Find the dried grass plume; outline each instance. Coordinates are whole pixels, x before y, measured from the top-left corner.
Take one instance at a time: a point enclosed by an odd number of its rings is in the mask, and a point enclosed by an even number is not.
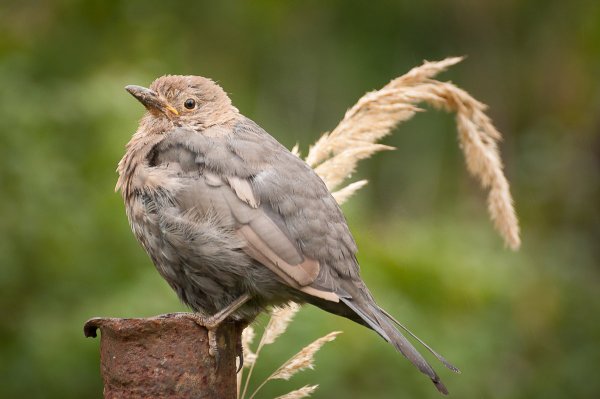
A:
[[[253,326],[247,326],[242,333],[242,341],[241,339],[242,344],[244,360],[244,367],[250,367],[256,361],[257,355],[251,351],[250,346],[253,342],[255,337],[255,332]]]
[[[242,391],[242,383],[244,370],[240,371],[237,376],[238,394],[238,398],[245,398],[248,391],[250,381],[255,367],[256,361],[265,345],[273,344],[281,334],[285,332],[289,324],[300,308],[298,304],[290,301],[286,306],[276,307],[271,310],[271,316],[264,330],[255,352],[250,349],[250,344],[252,344],[254,337],[254,331],[251,325],[242,332],[242,345],[244,356],[249,361],[244,361],[243,368],[250,368],[244,382]],[[259,388],[264,385],[265,381]]]
[[[317,389],[318,385],[314,385],[310,386],[308,385],[296,390],[292,391],[284,395],[278,397],[275,399],[299,399],[308,397]]]
[[[332,191],[354,172],[358,161],[369,157],[376,152],[393,148],[376,142],[390,133],[393,128],[422,110],[416,105],[423,102],[440,109],[455,113],[461,148],[465,156],[468,171],[479,180],[483,188],[488,190],[488,209],[493,223],[509,247],[516,251],[520,245],[519,227],[508,182],[503,172],[503,166],[499,153],[498,146],[501,136],[485,113],[486,106],[452,83],[435,80],[434,76],[461,61],[460,56],[437,62],[428,62],[393,80],[381,89],[366,94],[352,107],[348,110],[342,120],[333,131],[324,134],[310,149],[306,161],[322,178]],[[343,202],[367,181],[353,183],[333,193],[338,202]]]
[[[291,301],[287,306],[274,308],[271,313],[272,314],[263,336],[262,343],[264,345],[274,343],[279,336],[284,333],[287,327],[292,320],[294,315],[298,312],[301,306]]]
[[[267,380],[280,379],[288,380],[295,374],[300,371],[313,367],[314,357],[315,354],[325,343],[333,341],[342,331],[334,331],[316,340],[305,347],[276,370]]]

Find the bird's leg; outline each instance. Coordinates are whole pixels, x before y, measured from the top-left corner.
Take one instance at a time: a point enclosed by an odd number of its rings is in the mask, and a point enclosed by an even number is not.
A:
[[[212,316],[206,316],[195,313],[187,313],[175,314],[178,316],[192,319],[197,325],[204,327],[208,330],[209,352],[210,355],[217,358],[217,365],[218,363],[218,350],[216,336],[216,331],[219,325],[228,317],[237,310],[252,297],[246,293],[241,296],[224,308]]]
[[[218,360],[218,349],[216,337],[216,331],[219,325],[229,316],[236,311],[251,298],[249,294],[244,294],[216,314],[208,318],[204,322],[204,327],[208,329],[209,350],[209,354],[216,357]]]

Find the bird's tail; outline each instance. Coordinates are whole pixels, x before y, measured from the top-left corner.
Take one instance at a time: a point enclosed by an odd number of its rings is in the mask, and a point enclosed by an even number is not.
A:
[[[396,325],[406,332],[420,343],[447,367],[455,372],[460,372],[456,367],[451,364],[443,357],[437,353],[409,330],[376,304],[369,293],[367,291],[355,296],[341,297],[341,301],[360,317],[362,323],[375,331],[400,352],[423,373],[429,377],[440,393],[448,394],[448,391],[436,373],[430,365],[424,358],[396,327]]]

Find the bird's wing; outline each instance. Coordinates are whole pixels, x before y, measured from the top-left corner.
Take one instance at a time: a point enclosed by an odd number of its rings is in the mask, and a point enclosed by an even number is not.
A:
[[[232,152],[228,154],[220,153],[226,146],[212,144],[208,145],[202,138],[190,141],[188,131],[187,138],[171,134],[157,147],[154,163],[159,164],[178,163],[184,174],[190,173],[194,174],[194,179],[184,179],[183,185],[179,188],[176,198],[183,210],[195,209],[206,214],[213,214],[224,226],[233,226],[237,234],[244,240],[246,253],[278,275],[285,283],[307,294],[331,301],[339,302],[339,297],[330,286],[324,286],[319,280],[319,276],[328,275],[320,270],[328,265],[317,258],[317,254],[307,254],[303,249],[304,245],[324,232],[323,228],[315,228],[311,237],[300,237],[301,232],[289,230],[290,225],[278,206],[285,203],[286,199],[282,198],[278,201],[274,197],[280,197],[281,193],[273,192],[273,199],[259,198],[256,187],[257,179],[270,186],[270,182],[264,180],[269,175],[258,171],[254,174],[247,175],[231,173],[236,170],[235,165],[230,168],[217,164],[216,160],[229,158],[233,165],[239,156]],[[306,211],[298,207],[302,205],[298,202],[295,209],[288,209],[287,216],[291,218],[299,218],[291,214],[306,214]],[[315,221],[304,218],[309,225]],[[324,216],[321,221],[326,224]],[[305,234],[310,232],[304,228]],[[321,226],[318,222],[315,226]]]
[[[232,226],[245,243],[245,252],[272,271],[290,286],[304,292],[328,300],[337,301],[340,299],[333,293],[310,286],[318,279],[321,266],[319,261],[303,254],[293,240],[281,217],[270,212],[266,204],[261,204],[254,194],[249,181],[236,177],[224,178],[210,171],[204,170],[192,184],[186,185],[178,191],[177,200],[184,209],[194,209],[208,215],[212,215],[226,226]]]

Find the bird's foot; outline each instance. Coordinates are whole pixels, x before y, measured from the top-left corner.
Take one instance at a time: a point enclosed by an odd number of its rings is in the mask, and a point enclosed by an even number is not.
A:
[[[217,368],[219,363],[219,355],[216,332],[220,324],[250,299],[250,294],[244,294],[227,306],[212,316],[207,316],[196,313],[174,313],[167,315],[173,317],[180,317],[192,320],[198,325],[205,328],[208,332],[209,355],[215,357],[217,362]],[[238,343],[236,343],[236,353],[240,358],[240,368],[243,360],[243,355],[241,347],[241,337]],[[241,336],[241,330],[238,336]]]
[[[197,313],[183,313],[172,313],[168,315],[171,317],[182,318],[190,320],[197,324],[197,325],[206,329],[207,333],[209,348],[209,355],[216,358],[218,366],[219,360],[219,354],[217,340],[217,330],[219,326],[225,319],[218,317],[219,313],[212,316],[207,316]]]

